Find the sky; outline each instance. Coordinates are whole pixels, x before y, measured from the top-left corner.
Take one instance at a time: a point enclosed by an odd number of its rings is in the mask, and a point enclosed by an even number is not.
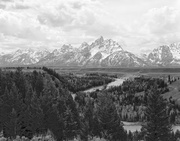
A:
[[[102,35],[106,40],[110,38],[118,42],[124,49],[134,53],[147,52],[161,45],[174,43],[175,42],[180,42],[180,0],[0,0],[0,52],[7,52],[19,49],[31,48],[46,49],[52,49],[59,48],[64,44],[71,44],[77,47],[83,42],[91,43]]]

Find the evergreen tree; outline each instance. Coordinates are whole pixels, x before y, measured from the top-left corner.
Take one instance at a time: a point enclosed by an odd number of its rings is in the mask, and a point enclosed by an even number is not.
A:
[[[104,94],[103,96],[99,98],[98,113],[98,120],[100,124],[101,128],[101,133],[103,138],[110,140],[117,141],[126,141],[126,137],[125,132],[123,128],[122,123],[121,123],[119,115],[118,116],[116,108],[111,98],[108,94]]]
[[[133,135],[131,131],[129,131],[127,139],[127,141],[133,141]]]
[[[6,134],[6,136],[9,137],[15,138],[17,134],[17,120],[18,116],[17,118],[17,113],[14,108],[13,108],[11,113],[8,115],[7,120],[8,121],[4,122],[4,126],[5,128],[4,127]]]
[[[11,103],[9,103],[9,92],[7,88],[6,86],[5,91],[2,97],[0,98],[2,98],[1,101],[1,105],[0,110],[1,114],[0,118],[1,116],[1,120],[3,131],[3,133],[5,137],[9,136],[8,129],[10,128],[8,122],[10,113],[12,112]]]
[[[77,136],[78,130],[78,125],[77,121],[76,121],[74,116],[69,107],[68,106],[64,114],[64,135],[66,139],[72,139]]]
[[[145,125],[143,125],[143,129],[145,133],[145,140],[148,141],[169,141],[170,134],[171,130],[171,126],[169,122],[169,118],[167,112],[167,104],[165,100],[163,98],[161,94],[159,89],[155,86],[153,87],[152,87],[148,95],[148,101],[147,108],[145,112],[147,119],[147,121]]]
[[[42,121],[43,117],[43,112],[41,108],[40,107],[40,102],[37,96],[36,92],[34,92],[31,99],[31,113],[30,113],[32,116],[33,122],[32,129],[34,134],[38,133],[42,134],[43,132],[44,127],[43,124],[43,119]]]
[[[14,75],[14,81],[18,90],[19,94],[20,92],[22,96],[24,99],[27,91],[27,82],[24,74],[21,69],[22,68],[18,68]]]
[[[89,129],[88,125],[89,126],[87,122],[86,121],[82,119],[80,123],[81,124],[80,131],[80,136],[83,141],[88,141],[88,135],[89,133],[88,130],[89,132],[88,127]]]
[[[93,102],[90,100],[89,100],[86,105],[84,113],[84,117],[87,124],[88,134],[92,136],[93,134],[92,135],[93,126],[94,122],[93,124],[93,110],[94,106],[93,108]]]
[[[58,141],[62,141],[64,137],[63,131],[64,127],[63,121],[63,117],[61,112],[63,112],[60,110],[64,110],[62,106],[63,105],[58,104],[58,102],[53,100],[53,95],[47,95],[50,94],[45,92],[45,91],[43,91],[43,95],[40,96],[41,107],[43,114],[43,120],[42,118],[44,130],[49,129],[54,135],[57,140]]]

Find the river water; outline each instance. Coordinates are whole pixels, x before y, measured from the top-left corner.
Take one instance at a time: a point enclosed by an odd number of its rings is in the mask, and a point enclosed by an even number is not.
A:
[[[133,132],[138,131],[140,131],[142,126],[140,125],[125,125],[123,126],[125,130]],[[175,133],[178,129],[180,132],[180,125],[176,125],[172,127],[172,128]]]
[[[106,89],[109,89],[111,87],[118,86],[122,85],[122,84],[127,78],[128,77],[124,77],[120,78],[116,78],[115,81],[111,82],[112,83],[107,84]],[[94,87],[84,91],[86,93],[95,92],[97,90],[103,90],[105,87],[105,85],[100,86]]]

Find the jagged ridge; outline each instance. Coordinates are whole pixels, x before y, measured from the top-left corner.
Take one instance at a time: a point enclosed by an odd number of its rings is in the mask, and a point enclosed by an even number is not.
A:
[[[96,40],[90,44],[85,42],[81,44],[79,48],[75,48],[70,45],[64,45],[60,48],[52,51],[27,49],[18,50],[12,53],[8,54],[0,54],[0,66],[23,65],[42,65],[49,66],[47,65],[66,66],[75,66],[96,67],[112,67],[110,66],[119,67],[136,67],[159,66],[175,66],[180,65],[180,43],[176,43],[169,45],[164,45],[157,48],[142,58],[138,57],[132,53],[124,50],[120,44],[115,41],[111,39],[105,39],[101,37]]]

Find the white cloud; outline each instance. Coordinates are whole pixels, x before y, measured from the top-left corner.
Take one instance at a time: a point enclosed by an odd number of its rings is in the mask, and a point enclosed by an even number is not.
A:
[[[131,5],[130,1],[120,0],[105,1],[99,0],[0,0],[0,33],[3,37],[0,36],[1,43],[0,44],[0,48],[12,49],[18,47],[22,48],[31,46],[36,47],[47,47],[51,48],[58,47],[64,43],[73,44],[77,45],[85,41],[89,42],[102,35],[108,38],[116,39],[126,45],[125,49],[136,52],[141,49],[148,48],[154,48],[161,44],[176,42],[180,40],[180,11],[176,8],[179,2],[176,0],[170,3],[169,0],[152,0],[152,2],[145,0],[138,0]],[[171,8],[164,5],[171,4]],[[146,10],[147,14],[143,14]],[[159,6],[163,5],[163,7]]]
[[[42,9],[39,16],[38,14],[38,20],[43,24],[54,27],[61,27],[64,31],[69,33],[70,35],[72,31],[77,30],[79,31],[79,34],[84,34],[94,36],[98,36],[103,35],[110,34],[113,36],[114,34],[118,34],[117,27],[117,25],[111,24],[114,22],[112,17],[114,17],[103,10],[102,6],[99,2],[90,0],[67,0],[65,1],[57,2],[55,7],[52,3],[48,3],[48,5],[44,5],[41,7]]]
[[[131,45],[134,46],[134,50],[137,48],[141,48],[143,51],[143,48],[152,49],[159,46],[160,45],[165,44],[169,44],[180,41],[180,10],[173,7],[169,7],[165,6],[166,7],[156,8],[150,9],[149,11],[142,16],[140,20],[136,21],[131,28],[131,33],[130,31],[131,36],[128,40]],[[132,41],[133,41],[132,37],[135,39],[133,43]]]
[[[180,26],[179,28],[180,22],[180,11],[177,9],[170,7],[164,7],[159,9],[155,8],[149,11],[145,16],[145,26],[148,27],[150,33],[157,35],[161,35],[160,36],[165,34],[176,33],[180,31]]]
[[[100,35],[112,37],[119,34],[118,30],[120,30],[118,26],[114,24],[112,16],[106,12],[103,8],[102,4],[95,0],[50,0],[52,1],[44,0],[33,0],[29,1],[25,0],[13,0],[8,2],[2,1],[0,3],[6,7],[0,11],[0,31],[6,38],[11,37],[16,38],[20,40],[24,40],[29,43],[30,42],[40,42],[47,46],[47,41],[50,47],[55,46],[56,42],[59,46],[59,42],[64,43],[70,43],[77,44],[84,41],[89,41],[100,36]],[[110,19],[113,22],[109,22]],[[27,48],[27,45],[23,46]]]
[[[61,29],[57,28],[58,29],[49,28],[48,26],[42,25],[41,25],[37,19],[32,16],[34,15],[22,13],[11,11],[0,10],[0,32],[4,37],[2,40],[1,48],[8,48],[9,45],[9,49],[14,47],[15,48],[19,47],[23,48],[30,47],[36,47],[35,44],[40,42],[45,45],[41,45],[43,46],[47,46],[47,43],[51,43],[56,42],[58,45],[60,41],[62,45],[65,40],[63,36],[65,34],[64,33]],[[33,42],[33,46],[28,46],[31,45],[32,45]],[[15,43],[19,42],[18,43],[18,44]],[[51,47],[51,45],[48,46]]]

